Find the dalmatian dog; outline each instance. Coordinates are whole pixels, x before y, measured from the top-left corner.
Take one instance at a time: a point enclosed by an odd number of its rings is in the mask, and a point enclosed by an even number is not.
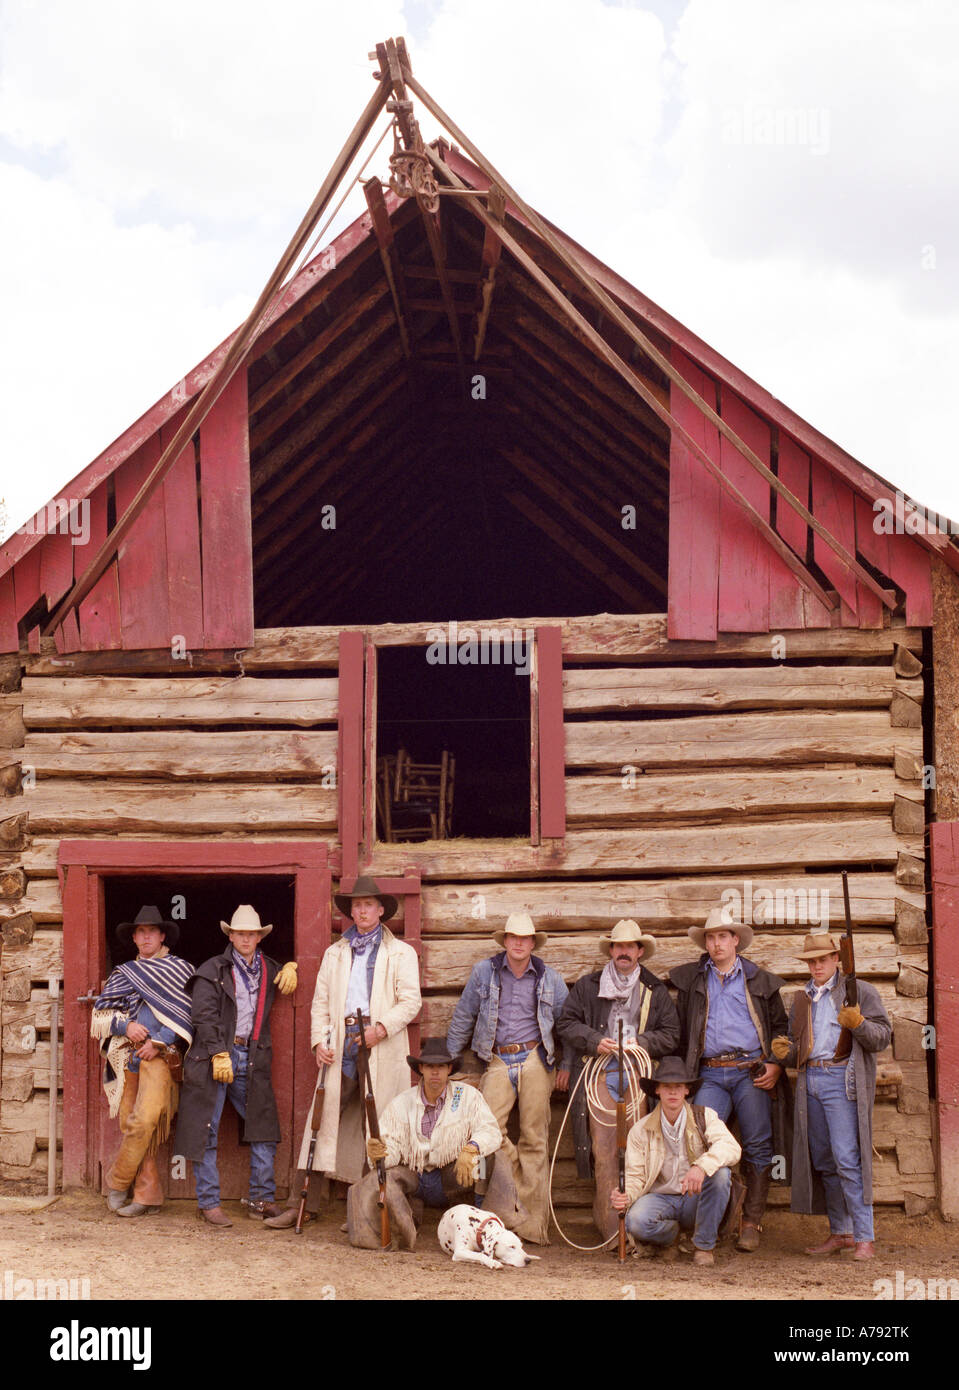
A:
[[[446,1211],[440,1221],[437,1234],[441,1248],[452,1255],[453,1262],[472,1262],[481,1264],[491,1269],[501,1269],[504,1265],[522,1268],[531,1261],[540,1257],[526,1253],[518,1236],[507,1229],[499,1217],[467,1204],[460,1204]]]

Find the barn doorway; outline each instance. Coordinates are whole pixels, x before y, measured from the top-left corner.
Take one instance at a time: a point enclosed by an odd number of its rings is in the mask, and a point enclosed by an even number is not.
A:
[[[478,640],[474,662],[453,659],[466,651],[464,644],[435,648],[380,648],[377,652],[377,710],[376,743],[378,774],[377,838],[396,841],[459,837],[482,838],[528,836],[530,831],[530,758],[531,736],[529,659],[533,636],[528,646],[510,652],[507,665],[501,643],[494,662],[489,640],[485,654]],[[401,758],[404,752],[413,766],[406,797],[395,797],[395,776],[387,789],[384,778],[391,770],[385,760]],[[445,755],[447,801],[442,811],[433,810],[439,798],[431,794],[441,778]],[[417,767],[438,770],[421,774],[417,788]]]

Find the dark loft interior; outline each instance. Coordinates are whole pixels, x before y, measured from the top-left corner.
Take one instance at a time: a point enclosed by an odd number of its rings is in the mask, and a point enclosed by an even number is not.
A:
[[[125,952],[116,943],[115,930],[120,922],[133,921],[139,908],[146,904],[156,905],[167,919],[175,921],[181,930],[175,952],[195,966],[223,951],[229,940],[220,928],[220,920],[229,922],[238,904],[249,903],[257,910],[264,925],[271,924],[274,930],[265,938],[265,951],[280,962],[294,959],[294,881],[289,877],[266,875],[217,874],[199,876],[186,873],[155,874],[113,876],[105,880],[105,904],[107,969],[135,956],[135,948]]]
[[[431,665],[426,658],[427,648],[382,648],[378,653],[377,684],[378,693],[377,758],[389,757],[404,747],[416,764],[439,764],[444,750],[456,761],[449,834],[473,837],[528,836],[530,823],[530,676],[515,674],[514,665]],[[414,813],[405,817],[401,807],[392,817],[395,840],[408,838],[407,830],[423,823]]]

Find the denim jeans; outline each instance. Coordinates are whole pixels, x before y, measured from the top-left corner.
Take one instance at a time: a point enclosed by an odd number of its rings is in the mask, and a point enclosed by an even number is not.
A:
[[[230,1084],[218,1083],[217,1090],[206,1149],[202,1161],[193,1165],[198,1206],[203,1211],[220,1205],[220,1190],[217,1166],[217,1136],[225,1102],[228,1097],[241,1119],[246,1115],[248,1048],[234,1045],[229,1051],[235,1080]],[[251,1143],[249,1198],[250,1202],[273,1201],[275,1196],[274,1165],[277,1142],[261,1142]]]
[[[755,1086],[747,1068],[702,1066],[699,1072],[704,1081],[690,1102],[709,1107],[725,1122],[734,1110],[739,1127],[744,1160],[757,1168],[764,1168],[772,1163],[772,1105],[770,1093]]]
[[[357,1056],[359,1048],[359,1025],[354,1023],[345,1025],[344,1048],[341,1063],[342,1076],[354,1081],[358,1080],[358,1069]]]
[[[716,1243],[719,1229],[729,1198],[731,1178],[731,1170],[726,1165],[704,1180],[700,1194],[681,1195],[649,1193],[637,1199],[627,1211],[626,1228],[635,1241],[668,1247],[674,1242],[680,1229],[693,1231],[693,1244],[697,1249],[712,1250]]]
[[[846,1098],[845,1067],[806,1067],[808,1139],[811,1161],[823,1184],[831,1235],[852,1235],[857,1242],[874,1240],[872,1206],[864,1204],[859,1139],[857,1103]]]

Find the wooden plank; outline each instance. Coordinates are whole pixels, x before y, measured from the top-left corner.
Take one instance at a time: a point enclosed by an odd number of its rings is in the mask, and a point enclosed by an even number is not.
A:
[[[566,767],[615,769],[668,767],[689,764],[706,765],[816,763],[838,761],[892,764],[895,747],[919,747],[920,730],[893,729],[885,712],[855,712],[826,710],[810,713],[789,711],[775,714],[763,712],[667,719],[573,722],[566,725]]]
[[[769,587],[770,627],[774,631],[781,627],[802,628],[804,619],[803,588],[779,556],[770,553]],[[809,458],[788,435],[780,434],[778,445],[778,475],[782,483],[807,506],[809,501]],[[776,512],[776,530],[796,554],[804,557],[807,552],[807,524],[789,504],[777,497]]]
[[[732,498],[723,493],[720,504],[719,525],[718,598],[718,627],[724,631],[769,631],[769,546]],[[770,434],[768,424],[754,413],[727,386],[720,387],[720,414],[735,432],[768,467],[770,457]],[[761,515],[770,515],[769,485],[724,435],[720,440],[720,461],[724,474],[734,482]]]
[[[781,813],[785,807],[791,812],[890,811],[901,799],[896,796],[897,781],[891,768],[874,768],[815,772],[759,770],[750,774],[730,770],[717,773],[624,776],[617,774],[598,777],[571,776],[566,779],[567,818],[570,825],[593,826],[661,819],[726,816],[732,818]],[[917,806],[914,815],[893,824],[896,831],[921,834],[924,827],[922,806]]]
[[[70,586],[73,578],[73,538],[68,529],[55,531],[45,536],[40,545],[40,586],[47,599],[48,606],[51,610]],[[69,526],[69,521],[65,518],[61,524]]]
[[[118,565],[115,558],[88,595],[77,607],[81,645],[84,651],[120,649],[122,643],[120,613]],[[105,481],[90,497],[90,529],[88,543],[77,551],[75,558],[75,576],[83,573],[104,541],[107,531],[108,485]]]
[[[848,818],[799,819],[769,824],[617,830],[568,831],[563,848],[533,847],[521,840],[434,841],[413,845],[378,844],[370,873],[397,872],[403,855],[427,877],[477,880],[508,877],[536,877],[623,872],[648,874],[786,869],[839,865],[895,864],[903,839],[893,834],[888,816]]]
[[[540,834],[542,839],[562,839],[566,831],[565,778],[565,734],[563,718],[563,681],[561,633],[560,628],[544,626],[536,629],[538,694],[539,698],[538,732],[539,736]]]
[[[204,643],[201,584],[200,543],[195,450],[191,439],[186,445],[161,484],[166,540],[168,607],[171,625],[170,641],[181,638],[188,652]],[[175,423],[170,421],[161,432],[161,445],[165,449],[175,434]]]
[[[933,622],[933,610],[930,554],[910,535],[893,533],[887,537],[889,552],[890,577],[906,594],[905,614],[907,623],[920,627],[931,626]]]
[[[336,720],[338,680],[329,677],[280,679],[212,677],[174,679],[125,677],[27,678],[23,681],[24,722],[34,729],[66,724],[75,727],[139,724],[157,725],[186,723],[209,724],[257,722],[291,723],[308,726]]]
[[[38,831],[78,834],[98,832],[173,830],[179,828],[192,833],[252,829],[322,830],[336,827],[336,790],[299,785],[286,788],[253,783],[182,784],[160,787],[155,783],[126,782],[117,784],[58,778],[39,782],[30,795],[31,826]]]
[[[843,923],[842,883],[838,873],[810,875],[788,873],[758,874],[744,882],[743,877],[703,875],[684,877],[574,881],[538,880],[530,882],[502,880],[469,884],[425,883],[423,890],[423,930],[427,937],[476,933],[481,926],[490,933],[502,928],[511,912],[527,912],[546,932],[603,931],[623,917],[631,918],[652,935],[685,935],[689,926],[703,924],[710,910],[725,901],[723,894],[737,893],[747,917],[768,932],[772,921],[787,924],[806,920],[818,927],[826,923],[835,928]],[[851,910],[855,924],[894,928],[898,888],[891,873],[850,873],[849,878]]]
[[[718,586],[720,489],[678,435],[670,434],[669,558],[668,575],[669,612],[667,629],[670,640],[713,641],[718,632]],[[691,401],[671,385],[670,405],[673,414],[711,456],[719,459],[719,435]],[[678,349],[672,349],[672,364],[709,403],[715,407],[715,385]]]
[[[14,576],[12,571],[0,576],[0,652],[17,652],[19,647],[19,639],[15,601]]]
[[[253,640],[252,532],[250,505],[250,472],[248,426],[247,373],[242,367],[233,377],[200,428],[200,474],[202,493],[202,578],[203,646],[216,647],[249,645]]]
[[[153,493],[120,544],[117,554],[122,642],[125,648],[169,647],[171,631],[167,582],[166,530],[162,494]],[[116,509],[118,520],[128,511],[141,487],[161,456],[160,437],[156,435],[144,443],[134,456],[121,465],[115,476]]]
[[[571,669],[564,672],[564,709],[579,712],[636,709],[755,709],[821,707],[888,707],[898,683],[892,667],[792,667],[767,665],[762,667],[696,668],[623,668]]]
[[[355,876],[358,871],[360,841],[362,833],[364,669],[364,641],[362,632],[342,632],[339,643],[339,704],[338,711],[339,733],[337,765],[338,771],[339,805],[338,821],[343,855],[342,870],[343,876]]]
[[[849,487],[817,459],[813,459],[811,470],[813,510],[829,531],[848,550],[855,548],[854,497]],[[814,539],[814,555],[817,563],[831,581],[843,600],[842,620],[844,625],[878,627],[882,625],[881,608],[878,599],[861,585],[840,558],[816,535]],[[859,603],[859,592],[868,593],[872,601],[863,609]]]
[[[40,579],[41,559],[40,547],[38,546],[22,559],[13,571],[16,617],[21,620],[38,600],[42,592]]]
[[[52,734],[31,733],[24,742],[23,761],[40,776],[127,778],[159,777],[173,781],[222,778],[271,781],[286,780],[317,780],[335,771],[336,731],[235,732],[231,730],[210,733],[150,729],[125,733],[69,732]]]

